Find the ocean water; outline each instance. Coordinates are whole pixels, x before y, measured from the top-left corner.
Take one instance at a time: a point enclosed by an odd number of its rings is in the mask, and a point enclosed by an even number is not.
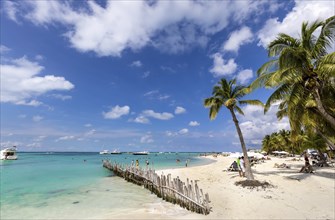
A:
[[[108,159],[122,163],[131,164],[132,160],[139,160],[140,166],[145,167],[146,159],[150,162],[149,167],[158,170],[168,168],[177,168],[185,166],[185,161],[189,159],[188,166],[196,166],[211,163],[212,161],[208,159],[198,157],[200,153],[151,153],[148,155],[132,155],[128,154],[112,155],[100,155],[96,153],[18,153],[19,159],[14,161],[0,161],[0,219],[102,219],[112,215],[116,216],[121,213],[130,213],[143,208],[151,206],[159,206],[163,201],[148,191],[139,186],[126,182],[122,178],[116,177],[113,173],[102,167],[102,159]],[[179,159],[179,164],[175,161]]]

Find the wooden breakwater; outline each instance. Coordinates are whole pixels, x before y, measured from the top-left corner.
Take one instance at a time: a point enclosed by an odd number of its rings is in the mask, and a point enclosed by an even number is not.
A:
[[[171,179],[171,173],[166,176],[162,174],[159,176],[155,171],[151,169],[147,169],[137,168],[133,166],[129,166],[110,162],[111,161],[105,160],[103,162],[103,167],[104,167],[114,172],[114,174],[138,185],[142,185],[156,195],[164,200],[172,203],[177,204],[184,208],[193,212],[201,213],[206,215],[210,213],[211,209],[209,205],[210,202],[208,193],[203,193],[202,189],[199,189],[197,182],[192,180],[190,182],[187,177],[187,183],[182,182],[179,177]]]

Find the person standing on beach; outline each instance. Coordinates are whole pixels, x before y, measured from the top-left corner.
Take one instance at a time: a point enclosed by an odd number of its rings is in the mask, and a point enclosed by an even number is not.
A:
[[[136,168],[140,167],[139,166],[139,162],[140,161],[136,160]]]
[[[135,166],[134,165],[134,160],[132,160],[131,163],[131,167]]]
[[[242,176],[242,174],[240,160],[242,158],[238,157],[236,161],[238,169],[239,175],[241,178]]]
[[[244,156],[242,156],[240,162],[240,166],[242,174],[242,177],[245,177],[245,168],[244,164],[245,164],[244,160]]]
[[[188,165],[188,158],[185,163],[186,168]]]

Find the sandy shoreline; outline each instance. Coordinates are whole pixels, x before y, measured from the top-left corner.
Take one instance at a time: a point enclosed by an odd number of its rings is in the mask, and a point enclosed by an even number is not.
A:
[[[175,169],[170,169],[157,171],[158,175],[162,173],[167,174],[171,173],[172,177],[179,177],[183,182],[188,178],[194,180],[198,180],[199,187],[209,194],[211,202],[212,212],[207,216],[190,212],[178,206],[162,201],[156,204],[144,204],[143,209],[137,210],[127,213],[105,217],[110,218],[153,219],[335,219],[335,167],[325,167],[316,168],[315,174],[309,174],[299,173],[300,168],[304,165],[304,161],[292,161],[292,158],[281,158],[271,157],[271,160],[256,165],[252,167],[254,173],[255,179],[268,182],[276,187],[265,189],[249,189],[236,186],[234,182],[245,179],[240,177],[237,172],[229,172],[225,171],[235,159],[221,156],[216,158],[209,157],[217,161],[207,165]],[[279,164],[286,163],[291,169],[281,168],[274,168],[275,163]]]

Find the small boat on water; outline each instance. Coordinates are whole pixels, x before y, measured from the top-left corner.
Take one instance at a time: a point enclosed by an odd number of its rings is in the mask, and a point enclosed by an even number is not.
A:
[[[16,146],[14,146],[10,148],[6,148],[2,150],[1,149],[0,155],[0,159],[3,160],[16,160],[18,157],[16,153]]]
[[[103,155],[104,154],[109,154],[111,153],[107,150],[104,150],[99,153],[99,154]]]
[[[110,154],[122,154],[118,149],[114,149]]]
[[[136,155],[147,155],[150,153],[147,151],[141,151],[139,152],[134,152],[131,154]]]

